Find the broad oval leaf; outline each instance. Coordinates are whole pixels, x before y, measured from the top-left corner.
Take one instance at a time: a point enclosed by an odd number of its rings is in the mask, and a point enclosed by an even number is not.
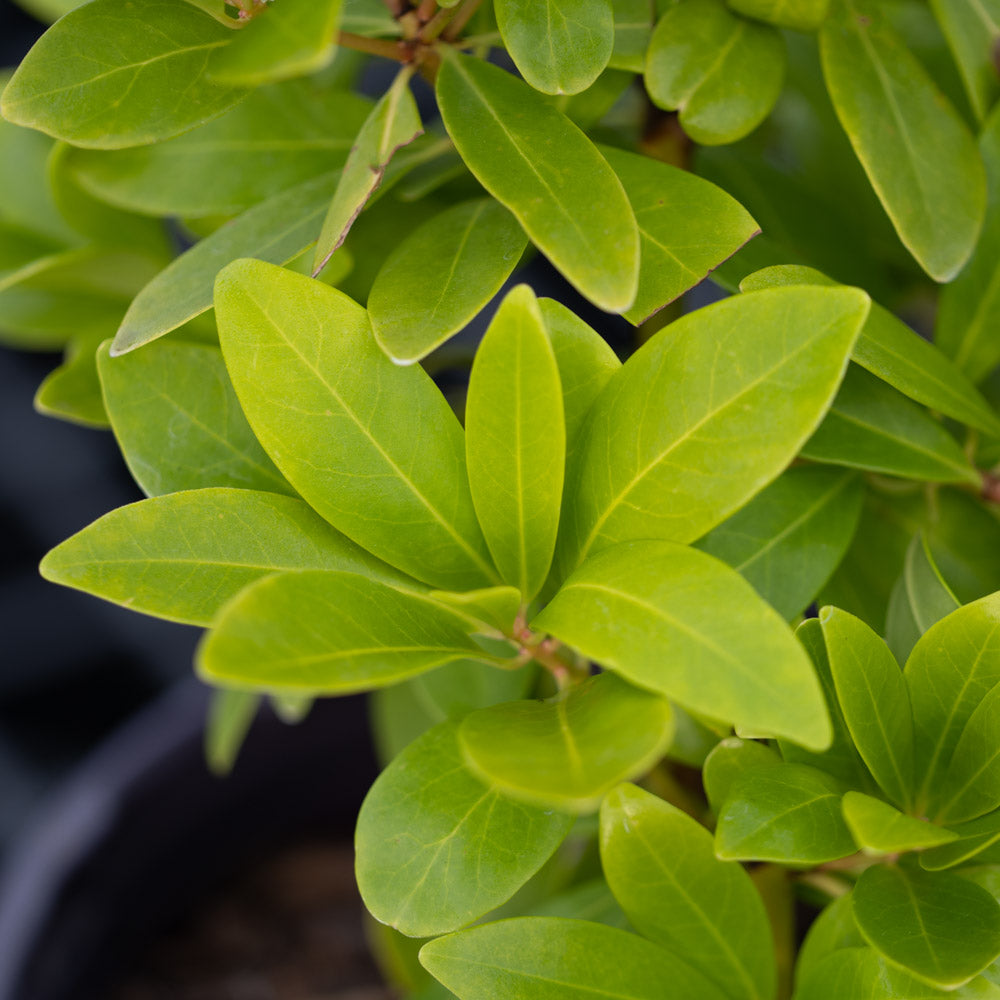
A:
[[[913,727],[907,687],[898,663],[882,639],[858,618],[840,609],[824,607],[819,616],[838,700],[855,746],[871,773],[890,800],[907,809],[912,803],[914,784],[914,750]]]
[[[831,730],[822,692],[808,657],[780,616],[736,572],[711,556],[681,545],[656,540],[622,543],[593,556],[574,572],[531,626],[549,632],[581,653],[636,683],[671,698],[685,708],[769,735],[786,737],[816,750],[829,746]]]
[[[739,508],[783,470],[824,414],[842,377],[848,354],[867,313],[868,297],[854,289],[802,288],[771,289],[719,302],[683,317],[650,339],[609,382],[592,409],[583,441],[567,477],[568,504],[559,543],[564,564],[571,567],[607,545],[635,538],[660,538],[690,543]],[[746,447],[747,435],[753,436],[754,447]]]
[[[488,659],[465,632],[461,618],[413,591],[403,592],[372,577],[354,572],[303,571],[270,575],[245,588],[222,608],[198,649],[196,663],[201,674],[210,681],[253,688],[271,693],[343,694],[385,686],[451,662],[472,657]]]
[[[219,349],[210,346],[174,341],[158,343],[121,359],[110,358],[106,344],[98,353],[98,367],[109,419],[130,472],[147,496],[153,496],[206,487],[221,486],[295,494],[257,441],[241,410]]]
[[[838,782],[826,773],[806,765],[786,763],[773,767],[753,769],[736,778],[720,812],[716,829],[715,846],[717,857],[729,860],[757,860],[799,865],[816,865],[850,855],[855,851],[854,841],[842,818]]]
[[[785,619],[793,619],[808,606],[833,572],[849,546],[859,521],[864,493],[863,482],[854,472],[818,467],[801,466],[788,469],[744,507],[695,543],[697,548],[733,566]]]
[[[1000,905],[985,889],[955,875],[894,866],[875,866],[862,872],[853,893],[854,914],[859,928],[869,944],[891,962],[902,967],[919,978],[944,989],[953,989],[969,981],[1000,955]]]
[[[181,133],[223,113],[247,94],[245,90],[216,84],[206,79],[205,70],[213,52],[232,40],[232,32],[184,0],[147,0],[141,4],[123,4],[118,0],[92,0],[63,17],[39,39],[4,90],[0,110],[9,121],[35,128],[78,146],[112,149],[149,143]]]
[[[752,769],[782,765],[782,757],[777,751],[762,742],[733,736],[722,739],[706,758],[702,771],[702,780],[709,805],[716,814],[720,811],[737,777]]]
[[[965,823],[957,824],[950,829],[958,836],[954,841],[923,853],[920,859],[921,867],[929,871],[941,870],[963,864],[1000,842],[1000,810]]]
[[[423,129],[417,106],[409,87],[413,66],[404,66],[384,95],[371,111],[358,132],[345,165],[319,235],[313,265],[314,275],[323,269],[333,254],[343,243],[355,220],[381,183],[394,153],[421,135]]]
[[[574,94],[587,89],[608,65],[615,42],[615,25],[611,0],[495,0],[495,12],[498,26],[508,52],[523,77],[533,88],[548,94]]]
[[[797,983],[801,984],[817,965],[832,954],[846,949],[868,947],[854,920],[851,893],[846,893],[835,898],[826,905],[808,929],[795,963],[795,976]]]
[[[645,81],[651,100],[660,108],[679,111],[679,120],[686,133],[698,144],[713,145],[735,142],[756,128],[770,112],[780,94],[784,79],[786,59],[784,42],[775,28],[748,20],[730,11],[721,0],[682,0],[668,9],[655,28],[647,53]]]
[[[676,996],[712,1000],[727,1000],[726,996],[681,958],[631,933],[589,921],[551,917],[525,917],[491,923],[433,940],[420,950],[420,960],[426,969],[461,1000],[489,1000],[498,996],[531,998],[535,1000],[576,1000],[585,995],[613,997],[617,1000],[663,1000],[665,983]]]
[[[239,399],[258,439],[293,486],[329,522],[382,559],[441,589],[463,589],[499,583],[477,523],[467,482],[462,429],[446,401],[422,369],[396,367],[375,344],[365,311],[348,297],[312,279],[255,260],[242,260],[229,265],[216,280],[216,310],[223,352]]]
[[[950,790],[938,796],[935,804],[937,821],[950,824],[975,819],[1000,807],[1000,684],[997,684],[982,700],[970,716],[960,736],[943,782],[943,787]]]
[[[955,749],[970,718],[987,693],[1000,682],[1000,593],[992,595],[958,609],[933,625],[916,643],[904,670],[913,711],[917,777],[922,779],[917,790],[916,805],[923,812],[952,793],[946,777]]]
[[[876,855],[897,854],[908,851],[920,850],[954,841],[958,835],[944,828],[905,814],[880,799],[855,791],[849,791],[843,796],[842,809],[844,819],[857,845],[864,853]]]
[[[845,0],[824,24],[820,37],[823,70],[828,90],[839,119],[878,196],[905,246],[933,279],[944,282],[954,277],[972,253],[983,221],[986,202],[986,175],[972,134],[913,54],[890,27],[886,13],[873,3]]]
[[[775,990],[775,967],[769,922],[760,895],[742,866],[717,860],[711,835],[704,827],[672,805],[632,785],[623,785],[608,795],[601,807],[600,845],[602,868],[614,895],[634,927],[646,937],[681,956],[732,1000],[771,1000]]]
[[[494,587],[462,592],[432,591],[431,596],[436,600],[455,610],[480,627],[481,634],[492,635],[497,638],[504,637],[512,633],[516,617],[522,605],[520,592],[515,587],[507,586]]]
[[[316,569],[341,570],[361,573],[392,583],[405,583],[406,578],[380,562],[331,528],[300,500],[271,493],[223,488],[180,492],[132,504],[108,513],[49,552],[39,567],[45,579],[79,589],[138,611],[171,620],[207,626],[224,603],[256,579],[282,571]]]
[[[653,5],[651,0],[612,0],[615,33],[613,50],[609,65],[614,68],[640,73],[644,70],[646,53],[653,28]]]
[[[505,297],[480,344],[470,374],[466,408],[466,452],[470,487],[478,519],[503,581],[519,588],[525,603],[532,601],[544,583],[551,564],[559,521],[565,459],[565,432],[562,393],[557,364],[535,296],[527,285],[519,285]]]
[[[445,723],[431,729],[399,754],[374,783],[360,810],[355,836],[356,876],[364,904],[376,919],[410,936],[427,937],[461,928],[509,899],[546,861],[569,831],[572,818],[510,800],[476,778],[463,767],[455,723]]]
[[[480,199],[453,206],[417,228],[392,251],[375,278],[367,304],[376,341],[397,364],[410,364],[420,360],[463,327],[497,294],[519,261],[528,243],[522,229],[508,211],[492,199]]]
[[[828,14],[831,0],[763,0],[727,0],[729,7],[738,13],[773,25],[777,27],[801,31],[814,31],[818,29]]]
[[[635,300],[639,274],[639,235],[634,213],[619,179],[587,137],[563,115],[521,81],[495,66],[445,50],[437,80],[437,96],[443,121],[465,163],[484,187],[513,213],[530,238],[574,286],[599,307],[612,313],[627,310]]]
[[[619,782],[640,776],[662,757],[674,733],[671,706],[665,699],[639,689],[608,673],[588,679],[544,702],[519,701],[480,710],[465,717],[458,732],[466,763],[484,780],[519,799],[570,812],[595,811],[604,795]]]
[[[636,216],[640,238],[639,288],[634,304],[622,314],[631,322],[638,325],[698,283],[760,231],[750,214],[734,199],[717,186],[692,173],[651,158],[608,147],[601,147],[601,151],[622,183]]]
[[[326,211],[336,183],[335,175],[326,174],[290,188],[251,208],[196,244],[178,257],[141,290],[129,307],[115,335],[111,350],[113,356],[123,354],[164,335],[212,308],[215,277],[220,269],[238,258],[251,256],[281,266],[294,259],[315,241],[317,228]]]

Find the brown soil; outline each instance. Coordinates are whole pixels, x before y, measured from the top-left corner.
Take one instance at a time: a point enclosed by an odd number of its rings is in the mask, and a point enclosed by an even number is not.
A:
[[[362,909],[353,877],[352,849],[343,845],[313,844],[289,848],[231,883],[206,902],[200,911],[166,933],[136,964],[111,1000],[392,1000],[393,993],[382,985],[365,943]]]

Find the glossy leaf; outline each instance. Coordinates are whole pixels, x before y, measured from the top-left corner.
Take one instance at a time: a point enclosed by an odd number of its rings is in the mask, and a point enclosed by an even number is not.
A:
[[[304,571],[269,575],[247,587],[224,606],[197,651],[197,665],[202,675],[213,682],[244,685],[273,693],[342,694],[384,686],[454,661],[475,657],[487,659],[461,627],[461,620],[445,609],[412,592],[402,592],[370,576],[349,572]]]
[[[99,353],[98,363],[108,414],[118,442],[133,477],[148,497],[214,485],[291,494],[295,493],[256,440],[239,405],[219,350],[210,346],[174,341],[158,343],[123,358],[110,358],[106,344]]]
[[[902,672],[886,644],[863,621],[839,609],[826,607],[820,611],[820,621],[839,703],[854,743],[861,757],[889,799],[899,806],[910,807],[914,789],[914,749],[913,728],[907,688]]]
[[[936,343],[973,382],[981,382],[1000,362],[1000,344],[994,333],[1000,317],[1000,188],[1000,108],[987,119],[979,141],[980,150],[987,169],[989,195],[986,220],[975,252],[964,269],[952,283],[942,289],[934,334]],[[956,7],[964,0],[949,0]]]
[[[917,334],[898,318],[879,304],[873,302],[866,322],[852,352],[852,358],[857,364],[915,401],[987,433],[1000,434],[1000,419],[988,402],[956,365],[939,349]],[[758,271],[746,277],[739,285],[742,292],[797,284],[816,284],[835,287],[839,284],[813,268],[793,265],[779,265]],[[948,287],[942,293],[943,298],[948,295]]]
[[[745,16],[766,22],[777,27],[801,31],[814,31],[818,29],[826,17],[830,7],[830,0],[753,0],[727,0],[729,6],[736,12]]]
[[[789,288],[764,291],[720,302],[681,318],[648,341],[611,379],[592,409],[583,441],[567,477],[568,505],[559,545],[566,565],[571,567],[605,546],[628,539],[655,537],[690,543],[738,509],[784,469],[825,412],[843,373],[846,358],[867,311],[867,297],[853,289]],[[746,448],[746,434],[754,435],[754,447]],[[759,414],[768,413],[767,427],[761,425]]]
[[[752,769],[736,778],[719,814],[716,830],[715,847],[717,856],[726,860],[750,860],[773,861],[788,864],[816,865],[854,853],[854,842],[842,818],[838,782],[826,773],[805,765],[787,763],[774,767]]]
[[[986,198],[985,174],[972,135],[911,51],[890,27],[885,13],[874,4],[848,0],[827,19],[820,34],[824,77],[839,120],[902,242],[932,278],[943,282],[955,277],[971,254],[982,224]]]
[[[319,236],[313,264],[314,275],[321,270],[344,241],[353,223],[382,181],[389,163],[396,151],[411,142],[423,133],[422,123],[409,84],[412,73],[412,67],[404,67],[397,75],[392,85],[371,111],[358,133],[346,162]]]
[[[421,948],[420,963],[461,1000],[484,1000],[501,995],[546,1000],[575,1000],[584,995],[606,996],[622,1000],[663,1000],[664,983],[679,997],[697,997],[701,1000],[726,1000],[726,996],[683,959],[629,932],[587,921],[550,917],[526,917],[492,923],[436,939]]]
[[[596,809],[604,795],[619,782],[640,776],[662,757],[673,733],[671,707],[665,699],[631,686],[613,675],[600,674],[545,702],[519,701],[484,709],[466,716],[458,730],[465,761],[478,776],[509,795],[533,803],[570,812],[587,812]]]
[[[282,192],[250,209],[183,253],[146,285],[130,305],[115,336],[112,348],[113,355],[121,355],[157,338],[211,309],[215,277],[220,269],[238,258],[250,256],[282,266],[296,257],[314,242],[317,228],[327,209],[337,179],[328,173]]]
[[[389,255],[375,279],[367,304],[378,345],[397,363],[409,364],[420,360],[471,321],[499,291],[524,253],[527,241],[520,226],[506,209],[491,198],[461,203],[439,214],[415,230]]]
[[[45,579],[82,590],[137,611],[176,621],[209,626],[220,606],[246,586],[261,577],[281,571],[315,569],[346,570],[394,583],[406,580],[329,527],[298,499],[256,491],[215,488],[176,493],[132,504],[110,512],[57,546],[43,560],[40,568]]]
[[[886,641],[899,663],[904,664],[917,640],[930,626],[959,607],[959,603],[941,576],[928,546],[926,536],[916,534],[908,547],[902,574],[894,587],[890,600],[886,625]]]
[[[957,835],[941,827],[902,813],[884,801],[855,791],[845,793],[842,803],[843,816],[858,847],[867,854],[895,854],[932,847],[955,840]]]
[[[586,656],[642,686],[665,695],[688,709],[769,735],[783,736],[817,750],[829,745],[831,730],[821,690],[807,656],[778,614],[737,573],[714,558],[684,546],[658,540],[618,544],[590,558],[572,574],[532,626],[552,634]]]
[[[780,94],[784,78],[786,57],[783,39],[773,27],[750,21],[731,12],[721,0],[685,0],[670,7],[657,24],[647,52],[645,83],[652,102],[662,109],[679,111],[679,120],[686,133],[698,144],[713,145],[734,142],[751,132],[767,117]]]
[[[931,7],[953,53],[971,104],[978,119],[982,120],[1000,95],[1000,82],[995,61],[995,51],[1000,38],[1000,4],[995,0],[931,0]]]
[[[410,936],[427,937],[459,928],[506,901],[546,861],[569,831],[570,817],[509,800],[474,777],[463,766],[454,723],[445,723],[429,731],[397,756],[371,788],[360,811],[356,832],[356,874],[363,901],[374,917]]]
[[[208,76],[217,83],[240,86],[258,86],[270,82],[316,72],[331,62],[343,0],[282,0],[275,6],[266,8],[239,32],[229,45],[214,54],[208,68]]]
[[[1000,807],[1000,683],[992,688],[975,708],[961,734],[943,782],[943,788],[935,803],[937,821],[950,824],[975,819]]]
[[[722,190],[692,173],[653,159],[609,147],[602,147],[601,151],[624,186],[639,226],[640,244],[639,288],[634,304],[623,314],[633,324],[639,324],[699,282],[759,232],[759,227],[742,206]]]
[[[850,472],[818,467],[794,467],[784,473],[744,507],[698,541],[696,547],[734,567],[785,619],[793,619],[810,603],[836,567],[851,542],[860,516],[864,490],[860,478]]]
[[[639,236],[635,217],[619,179],[591,143],[574,124],[521,81],[495,66],[445,50],[437,81],[437,97],[443,121],[465,163],[484,187],[515,216],[531,240],[584,296],[606,311],[624,311],[633,304],[639,280]]]
[[[0,109],[8,120],[40,130],[78,146],[107,149],[151,143],[183,132],[221,114],[244,96],[246,91],[213,83],[204,74],[212,53],[232,40],[231,31],[182,0],[149,0],[141,5],[123,5],[117,0],[94,0],[62,17],[35,45],[5,88]]]
[[[932,873],[892,866],[875,866],[862,872],[853,894],[855,918],[862,933],[871,945],[891,962],[901,966],[918,977],[946,990],[961,986],[988,966],[1000,953],[1000,906],[988,892],[970,882],[947,873]]]
[[[495,12],[498,26],[508,52],[524,79],[537,90],[550,94],[575,94],[589,87],[609,63],[615,40],[615,25],[611,0],[495,0]]]
[[[375,344],[365,311],[343,294],[316,281],[258,261],[243,260],[227,266],[216,283],[216,309],[223,352],[238,396],[258,439],[293,486],[329,522],[382,559],[442,589],[462,589],[498,583],[477,523],[467,483],[462,430],[443,397],[422,369],[396,367]],[[417,439],[412,433],[415,425],[423,432]]]
[[[918,788],[917,805],[925,811],[951,792],[946,775],[962,733],[976,708],[991,689],[1000,683],[1000,594],[995,594],[958,609],[932,626],[917,642],[906,665],[905,674],[913,711],[916,754],[916,774],[922,779]]]
[[[718,743],[706,759],[701,775],[707,797],[713,812],[718,813],[729,795],[733,784],[740,775],[750,770],[781,765],[783,760],[775,750],[763,743],[753,740],[745,740],[738,737],[727,737]]]
[[[565,460],[565,435],[562,396],[557,364],[535,296],[527,285],[519,285],[506,296],[483,338],[471,370],[466,406],[466,454],[472,499],[490,551],[504,581],[519,588],[526,604],[537,594],[546,578],[554,550],[559,520]]]
[[[308,81],[295,80],[258,89],[245,101],[217,120],[168,141],[126,150],[102,151],[71,149],[66,155],[66,168],[83,189],[94,196],[125,209],[153,215],[178,215],[195,218],[210,215],[235,215],[298,184],[340,168],[371,105],[367,99],[339,91],[334,99]]]
[[[956,824],[950,828],[958,837],[950,843],[930,850],[921,855],[920,861],[923,868],[930,871],[940,870],[959,865],[974,859],[979,860],[975,857],[1000,842],[1000,810],[994,812],[965,823]]]
[[[853,366],[849,370],[824,422],[800,451],[803,456],[817,461],[864,469],[921,481],[979,483],[982,477],[972,466],[955,439],[927,413],[895,390],[859,367]]]
[[[776,990],[770,927],[761,898],[745,871],[738,865],[717,860],[710,832],[672,805],[632,785],[623,785],[608,795],[601,807],[601,862],[608,883],[633,926],[646,937],[685,959],[732,1000],[770,1000]]]
[[[212,691],[205,731],[205,755],[210,771],[219,776],[227,775],[232,769],[244,740],[257,713],[261,699],[257,693],[221,688]]]

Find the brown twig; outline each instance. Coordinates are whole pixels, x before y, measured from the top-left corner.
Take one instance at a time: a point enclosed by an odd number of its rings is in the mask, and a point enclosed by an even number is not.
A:
[[[449,41],[455,40],[468,23],[479,7],[481,0],[464,0],[463,4],[458,7],[453,18],[443,33],[443,37]]]
[[[343,47],[405,63],[412,61],[413,56],[412,47],[403,42],[386,39],[370,38],[349,32],[340,31],[338,35],[337,44]]]

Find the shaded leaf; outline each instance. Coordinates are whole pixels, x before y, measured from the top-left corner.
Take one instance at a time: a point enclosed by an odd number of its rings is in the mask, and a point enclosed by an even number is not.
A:
[[[753,0],[728,0],[729,6],[739,14],[769,23],[777,27],[801,31],[816,31],[821,25],[829,12],[830,0]]]
[[[614,19],[614,44],[609,67],[641,73],[645,66],[646,53],[653,28],[653,5],[651,0],[612,0]]]
[[[1000,82],[995,60],[996,47],[1000,39],[1000,4],[995,0],[931,0],[931,7],[954,55],[973,109],[978,119],[983,119],[1000,94]]]
[[[1000,683],[986,694],[969,717],[959,739],[935,803],[937,821],[950,824],[974,819],[1000,807]]]
[[[745,740],[738,737],[727,737],[718,743],[705,760],[702,775],[702,780],[709,803],[713,811],[718,814],[729,795],[733,784],[740,775],[754,769],[782,765],[782,758],[775,750],[763,743],[753,740]]]
[[[34,404],[37,411],[88,427],[105,428],[109,426],[108,414],[103,403],[95,356],[101,338],[99,334],[74,338],[68,346],[64,362],[44,379],[35,395]]]
[[[1000,811],[996,811],[968,822],[954,825],[951,829],[957,835],[957,839],[950,843],[930,850],[921,855],[920,862],[922,867],[931,872],[963,864],[1000,842]]]
[[[210,770],[220,777],[231,771],[260,704],[261,698],[257,693],[222,688],[212,690],[205,732],[205,756]]]

